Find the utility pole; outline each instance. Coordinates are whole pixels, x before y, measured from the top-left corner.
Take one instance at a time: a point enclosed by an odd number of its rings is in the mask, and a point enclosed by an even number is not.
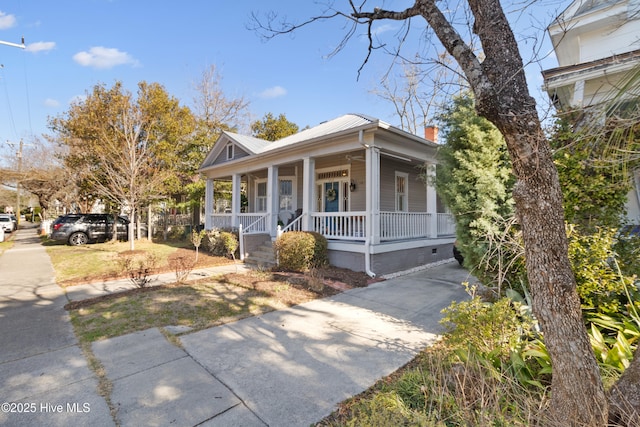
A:
[[[22,166],[22,159],[23,141],[21,138],[20,141],[18,155],[18,176],[16,186],[17,200],[17,206],[16,208],[17,212],[18,213],[14,212],[18,226],[20,223],[20,178]],[[13,43],[0,40],[0,45],[4,45],[24,49],[26,48],[23,36],[20,44]]]
[[[17,203],[17,213],[15,213],[17,224],[20,225],[21,210],[20,209],[20,187],[22,168],[22,163],[23,141],[21,137],[19,145],[18,158],[18,178],[16,183]]]

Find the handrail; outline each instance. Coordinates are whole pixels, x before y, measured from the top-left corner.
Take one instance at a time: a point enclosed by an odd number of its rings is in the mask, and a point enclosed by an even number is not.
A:
[[[253,222],[246,227],[243,227],[242,223],[239,224],[238,229],[238,235],[240,250],[240,259],[244,260],[245,255],[244,248],[244,236],[252,232],[262,232],[266,231],[267,218],[270,217],[268,213],[261,216]],[[261,228],[259,229],[259,225]]]
[[[283,233],[289,231],[302,231],[303,217],[306,217],[307,213],[303,213],[293,220],[283,227],[279,226],[278,229],[278,236],[279,236]]]

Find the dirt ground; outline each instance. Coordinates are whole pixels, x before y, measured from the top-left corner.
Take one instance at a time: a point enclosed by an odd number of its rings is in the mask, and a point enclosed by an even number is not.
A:
[[[281,271],[255,271],[247,273],[234,273],[226,274],[217,280],[247,289],[264,292],[268,294],[277,294],[279,299],[284,299],[285,305],[293,305],[316,299],[334,295],[348,289],[367,286],[375,281],[364,273],[331,266],[327,266],[308,273]],[[169,287],[183,286],[183,284],[175,284],[138,288],[121,292],[69,303],[65,308],[70,309],[76,309],[93,305],[97,303],[124,296],[152,292]],[[201,253],[194,269],[226,264],[234,261]],[[178,258],[183,255],[188,257],[190,250],[183,253],[173,254]],[[111,279],[115,277],[111,276],[107,278],[94,278],[97,280]],[[162,272],[158,270],[154,274]],[[201,280],[212,280],[210,279],[197,279]]]

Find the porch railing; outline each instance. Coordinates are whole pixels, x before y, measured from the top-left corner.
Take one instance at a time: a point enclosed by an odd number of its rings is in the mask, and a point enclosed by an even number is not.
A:
[[[432,230],[432,223],[433,215],[436,215],[437,230],[435,234],[439,237],[455,236],[455,222],[451,214],[441,213],[435,214],[420,212],[380,212],[380,241],[387,241],[426,237],[427,238],[434,237]],[[281,229],[280,232],[293,231],[302,231],[305,216],[311,215],[311,229],[330,239],[364,241],[366,237],[366,212],[315,212],[310,214],[304,213],[289,224]],[[238,215],[243,234],[259,233],[266,233],[270,231],[269,226],[268,215],[261,213],[244,213]],[[231,214],[212,214],[213,227],[226,228],[231,228]]]
[[[392,240],[407,239],[419,237],[431,237],[431,214],[422,212],[380,212],[380,240]]]
[[[455,227],[455,222],[454,218],[452,214],[444,213],[438,213],[437,218],[438,236],[452,236],[456,234]]]
[[[248,234],[257,233],[262,233],[267,232],[269,214],[260,213],[256,214],[240,214],[240,221],[238,229],[238,235],[240,255],[240,259],[244,260],[245,256],[244,243],[244,236]],[[245,223],[249,224],[245,228]]]
[[[228,229],[232,228],[232,215],[229,213],[216,213],[210,215],[211,223],[213,228]]]
[[[366,237],[366,212],[316,212],[311,214],[312,220],[312,230],[324,235],[327,239],[354,240],[360,240],[364,241]]]
[[[261,213],[242,213],[238,215],[240,224],[245,234],[256,233],[264,233],[269,231],[267,227],[268,223],[267,219],[269,214]]]
[[[306,218],[307,214],[302,214],[285,226],[284,227],[278,226],[278,236],[279,236],[283,233],[289,231],[302,231],[303,223],[303,218]]]

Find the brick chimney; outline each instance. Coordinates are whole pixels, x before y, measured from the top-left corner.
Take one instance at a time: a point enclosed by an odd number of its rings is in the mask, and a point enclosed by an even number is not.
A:
[[[438,143],[437,139],[438,137],[438,127],[436,126],[425,126],[424,130],[425,132],[425,139],[426,139],[435,143]]]

